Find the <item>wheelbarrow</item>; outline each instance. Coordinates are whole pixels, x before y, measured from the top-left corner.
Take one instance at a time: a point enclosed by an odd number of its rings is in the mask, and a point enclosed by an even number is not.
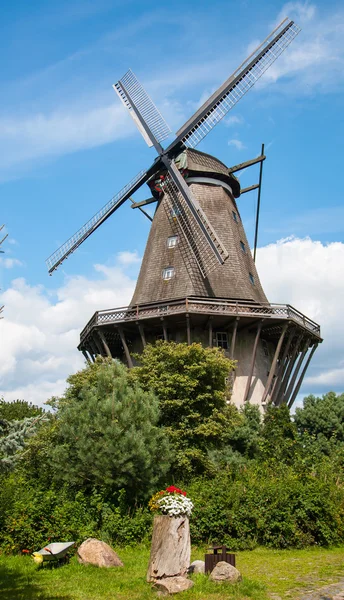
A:
[[[58,561],[64,558],[69,550],[76,542],[56,542],[49,544],[38,551],[33,553],[33,559],[37,564],[41,564],[46,561]]]

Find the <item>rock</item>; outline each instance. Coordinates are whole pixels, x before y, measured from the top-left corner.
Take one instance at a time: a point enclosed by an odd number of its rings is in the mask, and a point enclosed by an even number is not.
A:
[[[205,572],[205,562],[201,560],[194,560],[190,565],[188,571],[188,573],[193,574],[197,574],[201,573],[204,574]]]
[[[169,577],[156,581],[153,587],[154,588],[159,591],[160,595],[167,595],[179,593],[189,589],[195,584],[190,580],[183,577],[178,576],[176,577]]]
[[[120,567],[124,566],[122,562],[114,550],[106,543],[94,538],[89,538],[80,545],[77,551],[78,559],[81,564],[89,564],[101,567]]]
[[[147,582],[165,579],[166,578],[179,577],[185,577],[190,563],[191,544],[190,542],[189,521],[188,517],[171,517],[167,515],[156,515],[154,519],[150,557],[147,575]]]
[[[224,561],[219,561],[209,576],[212,581],[217,582],[221,582],[226,581],[231,583],[235,583],[242,580],[240,572],[234,567],[228,563]]]
[[[333,600],[344,600],[344,592],[342,593],[341,593],[337,595],[333,596]]]

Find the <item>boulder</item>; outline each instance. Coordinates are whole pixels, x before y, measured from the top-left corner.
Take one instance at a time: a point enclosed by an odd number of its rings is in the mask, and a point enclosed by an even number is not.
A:
[[[192,587],[194,585],[193,581],[179,576],[174,577],[170,577],[164,578],[155,582],[153,588],[159,591],[161,595],[169,595],[174,594],[185,591]]]
[[[122,562],[114,550],[106,543],[94,538],[89,538],[83,542],[77,550],[78,560],[81,564],[89,564],[100,567],[120,567],[124,566]]]
[[[228,563],[224,561],[219,561],[216,565],[210,575],[210,579],[215,582],[223,582],[223,581],[232,583],[236,583],[242,579],[240,572],[234,567]]]
[[[188,573],[193,574],[200,574],[198,573],[204,574],[205,572],[205,561],[199,560],[194,560],[190,565],[188,571]]]

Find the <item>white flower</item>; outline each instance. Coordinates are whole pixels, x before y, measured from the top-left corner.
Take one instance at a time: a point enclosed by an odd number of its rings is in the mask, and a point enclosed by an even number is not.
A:
[[[157,502],[163,514],[175,517],[185,515],[189,517],[191,514],[193,508],[193,504],[191,500],[182,495],[178,494],[179,495],[171,495],[160,498]]]

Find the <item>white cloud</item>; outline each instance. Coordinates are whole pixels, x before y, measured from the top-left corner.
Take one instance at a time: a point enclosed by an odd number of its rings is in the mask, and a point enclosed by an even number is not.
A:
[[[324,340],[316,352],[303,385],[315,393],[323,393],[332,388],[338,391],[344,391],[344,371],[343,367],[344,345],[344,323],[342,316],[344,297],[344,243],[338,242],[327,244],[307,239],[289,238],[259,249],[257,253],[257,265],[262,283],[270,302],[290,304],[321,325],[321,332]]]
[[[1,166],[3,172],[25,162],[34,160],[40,157],[45,157],[67,153],[104,144],[133,132],[134,130],[122,107],[114,104],[114,105],[86,108],[79,107],[78,111],[62,110],[46,114],[42,113],[29,115],[21,118],[11,117],[0,117],[0,149],[2,157]]]
[[[325,93],[338,89],[344,83],[344,12],[342,7],[326,13],[320,13],[313,4],[306,2],[288,2],[282,9],[276,21],[278,22],[286,16],[291,17],[303,29],[288,48],[268,70],[258,84],[260,88],[269,84],[275,83],[283,77],[288,77],[289,81],[282,89],[290,94],[301,93],[310,93],[314,91]],[[281,89],[282,84],[276,88]]]
[[[129,258],[137,264],[139,259],[135,253],[123,252],[114,266],[95,265],[95,275],[93,279],[77,276],[67,278],[63,286],[50,293],[42,286],[30,286],[22,277],[11,282],[11,286],[1,294],[0,305],[5,304],[4,319],[0,321],[0,394],[7,400],[22,398],[41,405],[52,395],[58,395],[63,391],[66,377],[83,366],[84,358],[77,348],[80,332],[97,309],[128,305],[134,290],[135,281],[128,276],[123,269],[123,255],[129,263]]]
[[[304,25],[315,17],[316,13],[316,6],[307,1],[305,2],[287,2],[282,8],[275,22],[275,27],[283,20],[287,17],[289,17],[302,25]]]
[[[0,305],[5,304],[4,319],[0,321],[0,393],[8,400],[19,398],[41,404],[51,396],[61,394],[64,388],[66,376],[83,366],[83,357],[77,350],[80,332],[96,310],[127,305],[130,301],[135,285],[135,280],[127,275],[126,270],[139,262],[137,253],[123,252],[118,255],[115,266],[95,265],[95,274],[93,279],[77,276],[66,279],[65,284],[53,292],[49,292],[42,286],[30,286],[23,278],[15,279],[9,288],[3,292],[0,298]],[[315,354],[304,383],[304,389],[315,394],[324,393],[332,388],[339,392],[344,390],[344,323],[342,319],[342,308],[344,297],[344,244],[339,242],[326,245],[310,239],[288,238],[257,250],[257,264],[263,286],[271,302],[290,304],[320,324],[324,340]]]
[[[140,263],[141,259],[137,252],[137,251],[132,252],[128,251],[123,251],[118,253],[118,261],[121,265],[126,266],[127,266]]]
[[[230,115],[229,117],[224,119],[224,122],[227,126],[232,127],[230,126],[240,125],[244,123],[244,118],[240,115]]]
[[[16,266],[22,266],[23,263],[19,260],[14,258],[8,258],[0,257],[0,267],[3,267],[7,269],[10,269]]]
[[[228,141],[228,145],[230,146],[234,146],[237,150],[242,150],[246,148],[246,147],[243,143],[243,142],[238,139],[233,138]]]
[[[14,111],[11,104],[4,103],[0,117],[0,151],[2,156],[0,179],[5,180],[24,172],[39,160],[105,144],[132,134],[136,129],[114,97],[113,104],[105,92],[104,80],[94,80],[92,90],[85,83],[85,73],[90,49],[84,49],[72,56],[33,75],[30,81],[16,81],[8,84],[15,98],[27,96],[26,85],[31,91],[34,86],[34,103],[22,106],[18,105]],[[303,28],[302,32],[256,85],[256,89],[281,92],[289,94],[311,93],[316,90],[317,94],[332,91],[344,83],[344,25],[343,10],[340,6],[334,10],[316,11],[314,3],[288,2],[282,9],[277,20],[289,13]],[[153,70],[152,79],[143,82],[172,126],[179,124],[214,91],[231,68],[235,67],[232,54],[222,53],[220,58],[213,60],[198,60],[182,68],[178,60],[156,76]],[[143,16],[131,27],[139,31],[151,24],[151,19],[163,19],[163,13]],[[198,102],[186,102],[184,95],[191,85],[200,97]],[[231,116],[225,121],[229,125],[239,125],[240,116]],[[124,32],[119,30],[113,35],[122,38]],[[99,51],[97,43],[91,52]],[[17,94],[24,87],[26,94]],[[249,48],[258,45],[256,40]],[[66,104],[61,106],[61,98]],[[101,46],[105,40],[99,40]]]

